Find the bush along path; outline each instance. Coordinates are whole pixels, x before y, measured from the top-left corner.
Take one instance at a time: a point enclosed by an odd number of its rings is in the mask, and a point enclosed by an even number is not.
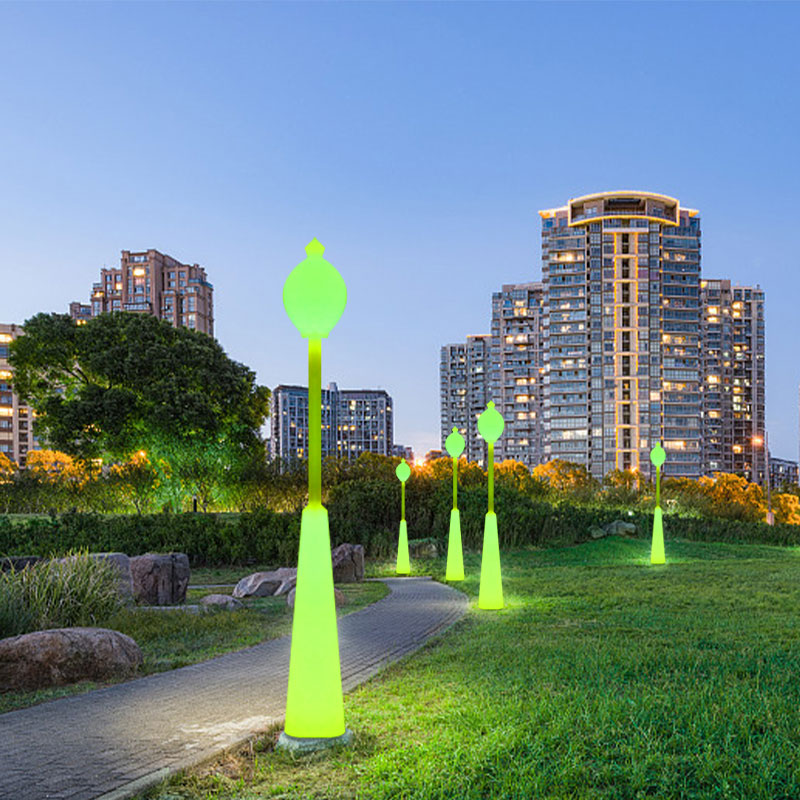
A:
[[[290,640],[288,636],[195,665],[72,697],[0,715],[0,798],[92,800],[130,797],[161,781],[170,774],[196,764],[280,722],[284,714]],[[463,617],[469,602],[464,594],[426,578],[385,579],[392,593],[373,605],[338,620],[343,687],[346,692],[377,673],[384,666],[418,649],[429,639]]]

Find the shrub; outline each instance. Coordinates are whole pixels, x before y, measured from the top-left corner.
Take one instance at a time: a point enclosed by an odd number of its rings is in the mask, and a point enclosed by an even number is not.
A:
[[[65,559],[52,559],[29,566],[18,572],[13,570],[0,574],[0,638],[30,631],[64,627],[96,625],[106,620],[120,608],[121,600],[118,588],[119,574],[116,567],[109,562],[92,558],[87,552],[69,553]]]

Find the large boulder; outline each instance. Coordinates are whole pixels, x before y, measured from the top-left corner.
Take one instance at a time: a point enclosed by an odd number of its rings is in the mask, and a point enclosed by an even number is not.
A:
[[[364,576],[364,549],[362,545],[355,545],[347,543],[343,543],[332,550],[333,577],[334,583],[361,582]]]
[[[349,602],[343,592],[338,589],[334,588],[334,598],[336,607],[340,607],[345,605]],[[287,604],[289,608],[294,608],[296,588],[294,588],[287,594]]]
[[[276,596],[288,593],[296,585],[297,569],[287,567],[271,571],[254,573],[240,580],[232,592],[234,598]]]
[[[130,566],[133,583],[133,592],[135,600],[139,603],[149,605],[170,605],[184,603],[190,576],[190,570],[188,556],[182,553],[158,554],[148,553],[130,558]]]
[[[64,685],[84,680],[104,680],[134,675],[142,661],[141,650],[133,639],[119,632],[106,629],[78,627],[40,631],[0,640],[0,691],[27,691],[53,686]]]

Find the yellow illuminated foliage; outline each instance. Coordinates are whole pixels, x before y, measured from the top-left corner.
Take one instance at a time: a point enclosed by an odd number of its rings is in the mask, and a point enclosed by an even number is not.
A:
[[[792,494],[776,494],[772,496],[772,505],[776,523],[791,524],[796,525],[800,524],[800,498]]]
[[[545,464],[535,466],[532,473],[534,478],[545,484],[552,490],[562,491],[592,486],[592,479],[585,466],[559,459],[555,459]]]
[[[13,476],[16,470],[16,466],[4,453],[0,452],[0,481],[4,482],[10,480]]]

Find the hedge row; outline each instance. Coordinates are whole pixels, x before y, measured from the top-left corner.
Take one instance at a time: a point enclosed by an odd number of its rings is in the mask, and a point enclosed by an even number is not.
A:
[[[133,556],[147,552],[187,552],[193,565],[260,563],[282,565],[296,563],[301,515],[263,511],[236,515],[192,514],[108,515],[71,513],[22,521],[0,516],[0,555],[48,555],[78,548],[94,551],[121,551]],[[619,518],[634,523],[641,538],[651,535],[653,513],[581,506],[567,503],[555,504],[530,498],[508,487],[497,486],[496,499],[500,544],[504,549],[528,546],[557,546],[588,540],[592,527],[602,527]],[[390,556],[395,545],[399,521],[398,485],[373,480],[346,481],[333,489],[327,501],[333,546],[343,542],[362,544],[370,557]],[[778,525],[666,514],[665,536],[692,540],[787,545],[800,545],[800,526]],[[407,489],[407,518],[410,538],[433,538],[446,543],[452,503],[451,487],[441,482],[409,482]],[[481,547],[487,499],[485,486],[460,489],[459,506],[464,547],[475,551]]]

